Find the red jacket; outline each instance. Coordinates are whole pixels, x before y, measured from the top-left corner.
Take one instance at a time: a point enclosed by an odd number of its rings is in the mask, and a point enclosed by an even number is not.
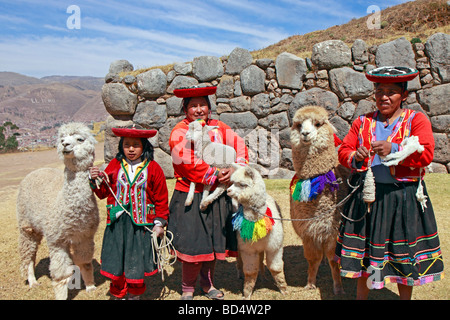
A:
[[[195,192],[202,192],[203,188],[203,184],[214,185],[218,174],[218,169],[209,165],[201,159],[195,156],[192,143],[187,141],[185,137],[190,122],[188,119],[184,119],[175,126],[171,133],[169,140],[175,174],[174,174],[177,179],[175,189],[180,191],[189,192],[189,186],[191,181],[197,183]],[[227,124],[215,119],[207,119],[207,125],[212,126],[217,126],[220,128],[209,131],[211,141],[225,144],[234,148],[236,152],[236,163],[248,163],[248,151],[243,139],[236,134]]]
[[[403,109],[400,121],[401,123],[396,132],[394,127],[394,130],[391,136],[390,142],[400,144],[404,138],[411,136],[418,136],[420,144],[424,146],[424,151],[421,153],[415,152],[396,166],[390,166],[391,175],[398,181],[417,181],[421,176],[421,168],[425,167],[430,164],[433,159],[435,143],[430,122],[423,113],[418,112],[408,109]],[[340,163],[345,166],[360,172],[367,170],[368,158],[364,160],[362,167],[359,169],[352,168],[352,161],[358,147],[364,145],[370,152],[372,137],[372,125],[376,120],[374,116],[376,112],[372,112],[359,117],[354,121],[350,130],[344,139],[338,153]]]
[[[169,216],[168,201],[168,191],[165,176],[162,169],[156,161],[145,161],[137,168],[137,172],[132,182],[129,179],[126,168],[128,165],[125,160],[119,161],[114,158],[109,164],[105,171],[109,178],[111,188],[116,196],[124,206],[131,204],[131,210],[133,218],[133,222],[137,225],[146,225],[153,224],[155,219],[161,221],[164,226]],[[91,184],[94,192],[100,199],[107,198],[107,212],[108,210],[107,222],[109,225],[110,221],[109,211],[112,207],[119,205],[104,181],[99,188]]]

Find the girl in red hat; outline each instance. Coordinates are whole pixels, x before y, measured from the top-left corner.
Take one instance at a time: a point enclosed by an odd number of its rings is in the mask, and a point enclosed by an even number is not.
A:
[[[430,122],[423,113],[403,108],[402,104],[408,96],[406,89],[407,82],[417,76],[418,71],[410,68],[398,67],[382,67],[366,72],[366,77],[375,83],[375,95],[377,111],[360,116],[353,123],[339,150],[339,162],[354,171],[351,181],[352,186],[359,186],[344,207],[342,220],[336,248],[336,256],[341,268],[341,275],[350,278],[358,278],[357,289],[357,299],[367,299],[370,289],[380,289],[390,282],[397,283],[400,299],[411,299],[412,287],[441,279],[443,275],[443,261],[434,213],[423,179],[425,172],[424,168],[430,164],[433,158],[435,144]],[[373,177],[374,183],[370,183]]]
[[[215,93],[217,87],[200,87],[173,90],[176,96],[183,98],[183,109],[187,117],[174,127],[169,140],[172,156],[174,169],[177,180],[174,192],[170,204],[170,218],[168,228],[174,235],[174,246],[177,251],[178,259],[182,261],[182,299],[188,300],[192,299],[198,276],[200,275],[200,284],[203,294],[209,298],[222,300],[224,296],[223,292],[215,288],[213,283],[216,260],[224,260],[226,256],[237,256],[237,242],[235,233],[232,229],[231,221],[232,209],[231,199],[224,193],[203,212],[199,208],[204,185],[215,185],[219,183],[228,183],[232,172],[231,168],[221,169],[211,166],[195,156],[192,144],[186,142],[185,136],[190,122],[197,120],[204,120],[208,126],[218,126],[210,132],[211,141],[227,144],[236,150],[236,162],[244,165],[248,164],[248,152],[243,139],[236,134],[230,127],[221,121],[209,118],[211,108],[208,96]],[[193,203],[189,206],[184,206],[191,182],[197,183]]]
[[[101,199],[107,198],[107,225],[104,233],[101,257],[101,274],[111,279],[110,292],[113,297],[123,299],[128,292],[128,300],[137,300],[145,291],[144,276],[154,275],[157,271],[157,267],[154,262],[153,255],[152,235],[149,229],[159,237],[164,233],[163,229],[166,224],[169,215],[168,202],[168,192],[164,173],[160,166],[153,159],[153,148],[148,139],[156,134],[157,130],[150,130],[138,129],[134,126],[129,128],[112,128],[113,133],[120,137],[119,150],[116,156],[109,164],[104,171],[107,176],[97,188],[95,181],[101,174],[99,168],[95,167],[90,168],[91,186],[96,195]]]

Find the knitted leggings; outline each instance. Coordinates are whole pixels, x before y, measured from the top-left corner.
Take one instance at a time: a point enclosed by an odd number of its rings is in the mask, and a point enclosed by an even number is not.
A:
[[[192,263],[183,261],[182,266],[182,292],[194,292],[198,276],[200,273],[200,285],[202,289],[204,288],[208,289],[213,286],[213,281],[215,266],[216,261],[212,261],[198,262]]]

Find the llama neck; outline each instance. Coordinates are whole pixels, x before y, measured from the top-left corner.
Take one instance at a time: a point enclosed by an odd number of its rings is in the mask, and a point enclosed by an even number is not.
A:
[[[328,146],[328,148],[321,149],[319,150],[311,145],[300,145],[292,148],[293,156],[293,165],[297,175],[301,179],[308,179],[325,173],[335,168],[338,162],[337,154],[335,150],[334,146]]]
[[[84,171],[88,171],[89,169],[93,164],[94,160],[94,156],[90,156],[85,159],[69,158],[64,158],[64,164],[66,169],[75,172]]]
[[[64,188],[70,187],[69,188],[76,186],[78,189],[80,185],[84,185],[85,183],[89,188],[89,171],[73,171],[66,167],[64,171],[64,178],[65,176],[64,184]]]
[[[245,203],[241,203],[243,206],[243,210],[244,216],[247,220],[255,222],[263,218],[267,210],[267,198],[265,194],[260,194],[262,195],[256,195],[256,196],[253,201],[248,201]],[[254,201],[257,197],[258,201]]]

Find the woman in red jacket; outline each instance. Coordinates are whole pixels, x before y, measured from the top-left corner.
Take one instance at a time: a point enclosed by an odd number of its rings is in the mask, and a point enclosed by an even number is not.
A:
[[[358,278],[357,291],[357,299],[366,299],[370,289],[379,289],[389,282],[397,283],[401,299],[411,299],[413,286],[438,280],[443,277],[443,262],[433,209],[423,179],[425,172],[424,168],[432,162],[434,151],[434,140],[430,122],[423,113],[402,108],[402,103],[407,97],[406,84],[419,73],[414,69],[399,67],[381,67],[366,73],[366,77],[375,83],[375,94],[377,111],[358,117],[353,123],[339,150],[339,160],[341,164],[353,170],[352,185],[359,186],[345,206],[336,249],[336,258],[340,264],[342,277]],[[402,141],[413,136],[417,137],[424,151],[415,151],[396,165],[387,166],[382,162],[385,157],[403,149]],[[364,180],[369,167],[375,181],[375,198],[373,203],[364,202],[363,186]]]
[[[95,167],[90,168],[91,186],[95,194],[101,199],[107,198],[107,225],[104,233],[101,256],[101,274],[111,279],[110,292],[112,296],[122,300],[128,292],[128,300],[137,300],[145,291],[144,276],[154,275],[158,270],[153,258],[152,232],[156,233],[158,237],[162,235],[169,216],[168,199],[168,192],[165,177],[162,169],[153,159],[153,148],[148,139],[156,134],[156,130],[138,129],[134,126],[130,128],[112,128],[113,133],[121,138],[119,144],[119,151],[115,158],[111,161],[105,170],[109,183],[103,179],[102,183],[97,187],[95,180],[100,174],[99,168]]]
[[[208,96],[216,92],[216,87],[201,87],[195,88],[178,89],[174,91],[176,96],[183,98],[183,109],[187,117],[177,124],[172,131],[169,141],[175,174],[177,180],[170,204],[170,218],[168,228],[174,235],[173,244],[177,251],[178,259],[182,261],[182,299],[191,300],[199,274],[202,293],[211,299],[223,299],[223,292],[215,288],[213,283],[214,271],[216,260],[224,260],[226,256],[237,256],[237,240],[231,224],[232,207],[230,198],[224,193],[203,211],[199,208],[204,185],[212,185],[211,192],[218,183],[228,183],[233,170],[231,168],[219,169],[209,165],[201,159],[197,158],[192,143],[187,141],[185,136],[190,122],[197,120],[204,120],[208,126],[217,126],[217,128],[209,132],[211,141],[226,144],[234,148],[236,152],[236,162],[246,166],[248,162],[248,152],[243,139],[236,134],[230,127],[221,121],[208,118],[211,111],[210,102]],[[195,182],[196,186],[193,203],[189,206],[184,206],[191,182]]]

